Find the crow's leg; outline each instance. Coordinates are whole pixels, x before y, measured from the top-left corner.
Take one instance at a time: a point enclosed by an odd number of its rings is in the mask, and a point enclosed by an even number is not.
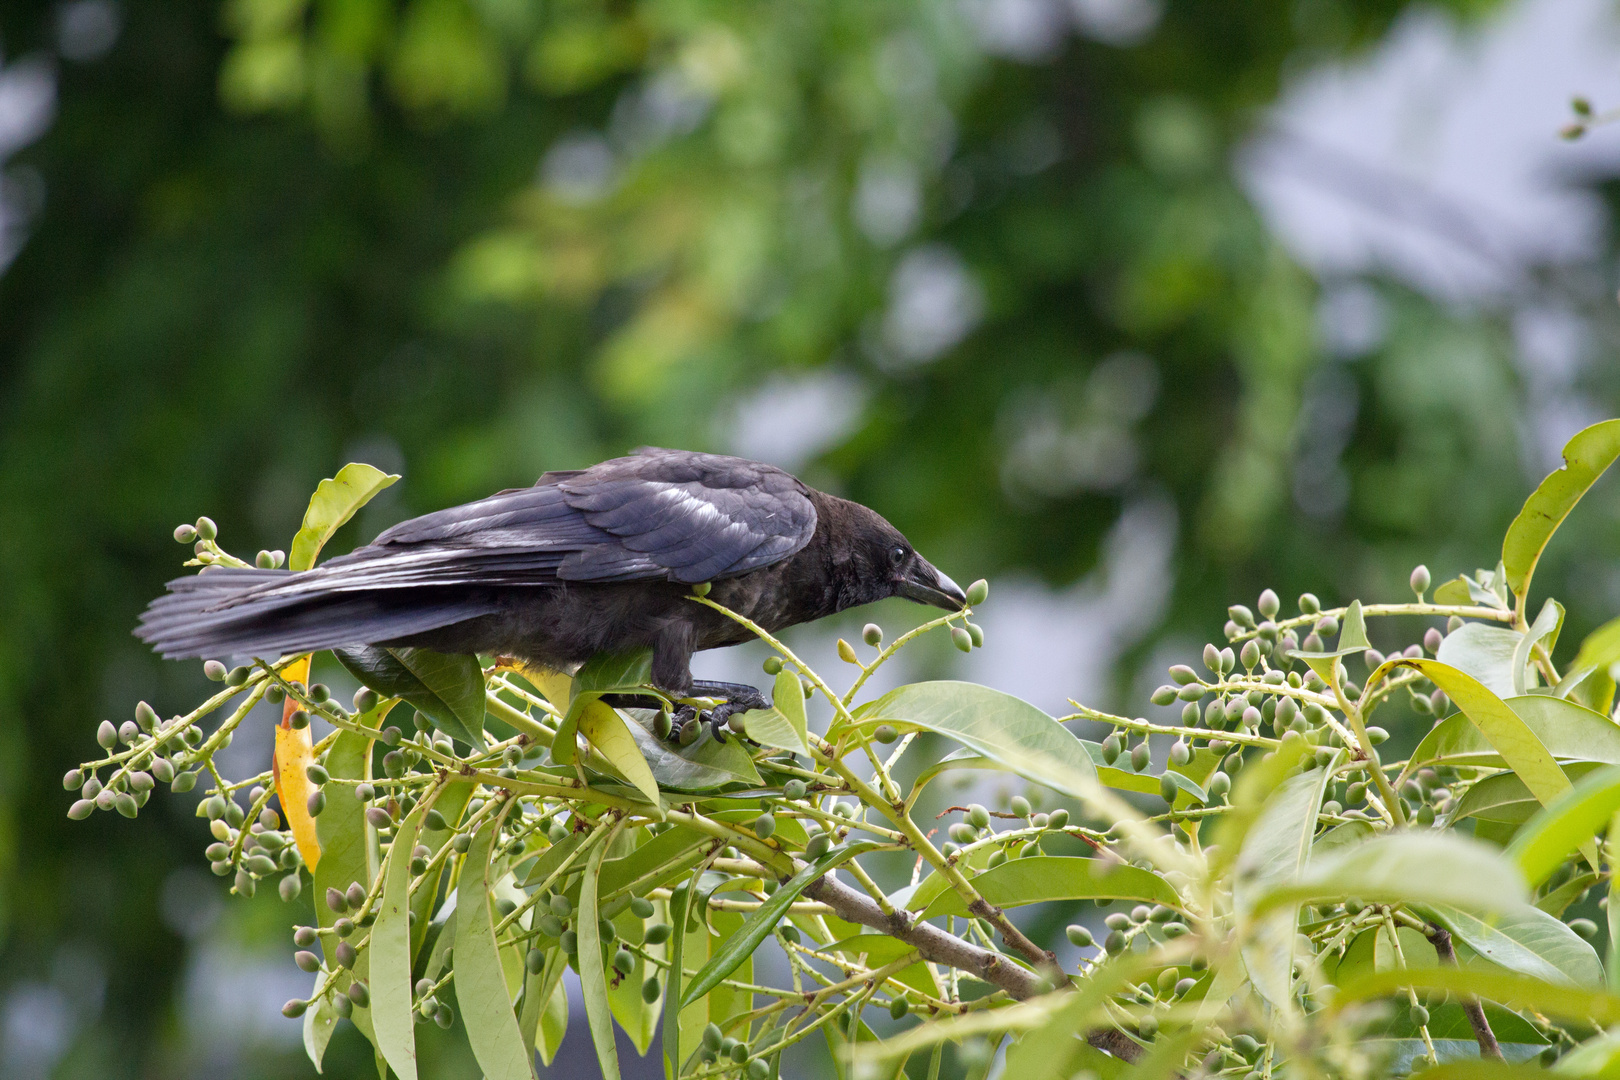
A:
[[[758,689],[747,684],[714,681],[694,680],[692,687],[692,695],[725,699],[706,715],[717,741],[725,742],[724,732],[727,722],[732,715],[758,709],[766,709],[771,706]]]
[[[737,683],[714,681],[694,680],[691,687],[692,696],[710,697],[723,699],[725,703],[738,706],[731,711],[736,712],[770,708],[770,704],[759,690],[752,685]]]

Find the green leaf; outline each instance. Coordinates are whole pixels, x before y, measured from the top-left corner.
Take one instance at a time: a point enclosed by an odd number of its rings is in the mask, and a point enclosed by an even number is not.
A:
[[[1519,907],[1483,918],[1448,904],[1423,905],[1422,912],[1482,957],[1506,969],[1551,982],[1594,987],[1603,986],[1603,968],[1592,946],[1558,919],[1533,906]]]
[[[651,651],[647,648],[621,654],[599,654],[586,662],[572,678],[570,685],[571,696],[551,746],[551,757],[558,765],[574,765],[577,752],[577,733],[586,709],[604,693],[641,691],[647,689],[650,678]]]
[[[798,675],[783,668],[775,677],[773,689],[773,708],[785,718],[801,746],[796,752],[808,755],[809,736],[803,689]]]
[[[1575,669],[1586,669],[1607,668],[1620,661],[1620,617],[1604,624],[1587,636],[1583,641],[1572,666]]]
[[[1467,674],[1498,696],[1504,698],[1516,696],[1521,692],[1516,688],[1524,682],[1522,671],[1515,678],[1515,657],[1526,636],[1520,632],[1483,623],[1470,622],[1443,638],[1436,660]]]
[[[470,1046],[486,1080],[532,1080],[532,1068],[516,1018],[496,937],[490,898],[495,882],[491,864],[492,848],[500,823],[496,818],[475,831],[459,877],[453,985]]]
[[[1508,586],[1518,596],[1526,595],[1536,565],[1551,537],[1586,492],[1620,454],[1620,420],[1608,420],[1588,427],[1570,439],[1563,451],[1564,465],[1546,477],[1527,501],[1509,528],[1504,540],[1502,560]]]
[[[1620,767],[1607,767],[1593,772],[1546,806],[1516,837],[1505,853],[1517,863],[1530,885],[1536,886],[1546,880],[1571,854],[1590,842],[1620,808]]]
[[[823,946],[823,951],[844,953],[870,970],[888,964],[914,951],[916,947],[899,939],[877,932],[869,932],[853,935]],[[920,960],[914,964],[897,972],[893,978],[931,996],[938,996],[939,988],[926,964]]]
[[[1532,651],[1538,643],[1543,643],[1543,651],[1549,657],[1555,647],[1564,619],[1565,612],[1561,604],[1549,598],[1535,621],[1516,647],[1511,663],[1511,670],[1514,681],[1514,696],[1522,696],[1527,692],[1536,673],[1531,667]]]
[[[1097,772],[1081,740],[1052,717],[1018,698],[976,684],[954,681],[936,681],[903,686],[877,699],[859,723],[871,727],[885,720],[946,735],[979,754],[997,760],[1022,777],[1076,798],[1088,798],[1087,786],[1098,782]]]
[[[605,861],[600,872],[598,890],[599,896],[612,897],[624,889],[635,895],[644,895],[652,889],[663,886],[701,861],[711,837],[688,829],[676,827],[650,838],[627,855]]]
[[[321,1073],[324,1054],[340,1017],[335,1010],[329,997],[322,997],[306,1010],[303,1020],[303,1043],[306,1053],[317,1073]],[[325,972],[317,972],[315,978],[316,988],[325,980]]]
[[[740,783],[758,786],[763,782],[748,752],[739,740],[729,739],[724,743],[716,742],[706,724],[697,741],[687,746],[660,740],[651,729],[655,712],[651,710],[631,709],[620,711],[631,720],[631,733],[661,790],[680,792],[705,792]]]
[[[476,786],[471,780],[451,779],[440,788],[432,806],[445,818],[449,828],[443,830],[423,829],[416,842],[427,847],[435,855],[450,841],[455,827],[459,822]],[[411,957],[414,966],[431,927],[434,908],[437,903],[440,885],[451,861],[445,859],[435,870],[431,870],[422,884],[412,895],[411,910],[415,918],[411,933]]]
[[[589,853],[583,877],[577,918],[575,923],[578,939],[578,967],[588,1026],[595,1048],[599,1067],[604,1080],[619,1080],[620,1075],[601,947],[598,895],[599,873],[608,844],[596,844]]]
[[[1607,1078],[1620,1074],[1620,1031],[1601,1032],[1575,1047],[1554,1063],[1550,1073],[1556,1076]]]
[[[567,965],[560,948],[554,951],[547,967],[541,993],[543,1004],[536,1032],[536,1045],[543,1064],[549,1067],[553,1062],[567,1031],[569,1016],[569,1006],[566,988],[562,980]]]
[[[360,682],[385,698],[401,698],[429,718],[439,730],[470,746],[480,749],[484,746],[485,689],[484,676],[474,655],[437,653],[430,650],[404,647],[359,646],[334,650],[334,655]]]
[[[642,997],[642,986],[647,978],[660,969],[639,955],[635,955],[634,966],[608,992],[611,1013],[623,1031],[629,1036],[639,1055],[645,1055],[656,1035],[663,1001],[662,997],[649,1004]],[[632,912],[627,909],[611,920],[619,939],[640,946],[657,958],[662,959],[666,945],[648,946],[644,943],[645,923]]]
[[[410,909],[410,854],[415,846],[423,817],[440,791],[436,786],[405,818],[395,836],[385,868],[380,907],[370,935],[371,973],[371,1005],[376,1047],[400,1080],[417,1080],[417,1062],[414,1035]]]
[[[830,851],[820,859],[807,865],[776,890],[759,908],[747,916],[739,932],[727,938],[702,969],[697,972],[681,998],[681,1007],[684,1008],[712,990],[751,955],[785,916],[791,904],[809,885],[840,864],[881,845],[871,841],[859,841]]]
[[[1554,758],[1562,762],[1591,761],[1620,765],[1620,727],[1606,717],[1574,703],[1547,695],[1529,695],[1506,702]],[[1436,725],[1413,752],[1407,768],[1410,772],[1424,764],[1441,763],[1463,766],[1508,767],[1502,756],[1464,715],[1458,714]]]
[[[762,710],[752,710],[742,715],[741,719],[748,738],[761,745],[808,756],[809,749],[801,732],[782,711],[774,707]],[[801,694],[798,701],[802,711],[803,699]]]
[[[1319,810],[1331,769],[1313,769],[1288,778],[1267,799],[1245,837],[1235,863],[1233,882],[1234,911],[1243,918],[1255,915],[1261,898],[1276,884],[1300,877],[1308,863]],[[1241,955],[1256,990],[1275,1008],[1291,1007],[1293,954],[1295,947],[1295,910],[1289,907],[1267,919],[1257,921],[1254,933],[1241,945]]]
[[[1444,990],[1461,996],[1472,994],[1516,1010],[1529,1010],[1581,1022],[1589,1020],[1604,1025],[1620,1024],[1620,998],[1606,992],[1552,983],[1516,973],[1447,966],[1434,966],[1395,970],[1365,975],[1340,985],[1332,1007],[1337,1010],[1356,1001],[1385,996],[1406,988]]]
[[[680,1072],[682,1035],[681,1008],[669,1003],[680,1002],[682,995],[681,983],[684,971],[686,931],[690,899],[697,886],[696,874],[693,880],[683,887],[673,890],[669,905],[670,925],[674,928],[669,945],[670,966],[667,972],[663,997],[667,1003],[663,1015],[662,1043],[665,1061],[665,1077],[678,1077]]]
[[[323,902],[328,887],[344,891],[356,881],[368,889],[377,872],[379,859],[374,831],[364,818],[364,807],[352,797],[333,798],[324,812],[315,819],[322,855],[312,874],[315,916],[321,928],[330,928],[339,917]],[[370,759],[372,739],[345,729],[338,734],[326,756],[326,769],[333,779],[358,781],[371,779]],[[354,979],[364,979],[369,975],[370,950],[361,950],[351,971],[340,976],[334,984],[334,992],[344,992]],[[356,718],[357,726],[376,729],[394,704],[391,700]],[[354,1008],[350,1018],[369,1041],[373,1039],[370,1008]],[[335,965],[336,934],[323,934],[321,941],[329,965]],[[352,790],[348,785],[333,785],[333,791]]]
[[[385,474],[369,465],[361,463],[350,463],[341,468],[336,477],[322,480],[311,498],[301,526],[291,545],[287,565],[289,570],[300,571],[313,567],[321,549],[334,533],[378,493],[401,478],[396,474]]]
[[[617,711],[598,699],[585,700],[577,720],[578,729],[593,747],[654,806],[659,806],[659,787],[630,730],[630,725]]]
[[[1380,671],[1397,666],[1413,667],[1445,691],[1509,766],[1523,779],[1527,787],[1544,804],[1570,788],[1570,783],[1551,753],[1528,724],[1496,694],[1467,673],[1437,660],[1403,658],[1380,666]],[[1541,695],[1550,701],[1558,700]]]
[[[599,654],[588,661],[573,675],[573,694],[622,692],[640,689],[651,684],[651,649],[639,649],[623,654]]]
[[[1459,822],[1469,817],[1516,826],[1522,825],[1542,810],[1541,805],[1514,773],[1504,772],[1476,781],[1457,802],[1450,815],[1451,822]],[[1561,766],[1572,783],[1577,783],[1583,777],[1606,766],[1591,762],[1571,762]]]
[[[561,840],[551,844],[542,852],[528,872],[523,883],[524,888],[532,890],[545,885],[547,880],[563,863],[588,837],[588,833],[570,833]]]
[[[1518,867],[1487,844],[1452,833],[1428,830],[1419,832],[1385,833],[1322,862],[1310,864],[1297,879],[1277,884],[1250,902],[1255,915],[1288,904],[1358,897],[1367,902],[1449,904],[1469,911],[1513,911],[1528,904],[1528,890]]]
[[[1373,836],[1376,831],[1368,821],[1350,821],[1334,827],[1314,838],[1311,849],[1311,859],[1321,860],[1348,848],[1356,846]]]
[[[1133,900],[1181,909],[1183,903],[1177,893],[1158,875],[1143,869],[1103,859],[1050,856],[1011,859],[972,878],[973,886],[989,903],[1003,908],[1050,901],[1085,899]],[[908,905],[914,910],[923,906],[921,918],[968,914],[964,899],[937,874],[928,879],[938,884],[926,894],[921,886]]]

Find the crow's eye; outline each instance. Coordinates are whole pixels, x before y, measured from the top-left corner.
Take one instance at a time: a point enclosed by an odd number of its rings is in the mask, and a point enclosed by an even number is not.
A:
[[[904,561],[906,554],[905,548],[899,546],[894,546],[889,553],[889,557],[892,565],[898,566]]]

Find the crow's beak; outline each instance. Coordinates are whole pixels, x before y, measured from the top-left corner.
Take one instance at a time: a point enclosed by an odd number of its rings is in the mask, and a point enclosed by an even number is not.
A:
[[[950,611],[960,610],[966,603],[966,595],[954,581],[934,567],[919,555],[899,586],[899,595],[918,603],[934,606]]]

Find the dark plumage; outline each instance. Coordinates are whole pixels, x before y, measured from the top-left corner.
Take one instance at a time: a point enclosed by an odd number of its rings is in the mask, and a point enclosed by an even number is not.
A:
[[[654,685],[677,697],[693,693],[692,652],[744,642],[750,633],[728,618],[686,599],[695,583],[712,582],[711,599],[773,631],[895,595],[953,610],[966,600],[960,588],[916,553],[898,530],[865,506],[814,490],[779,468],[734,457],[650,448],[582,470],[547,473],[534,485],[402,522],[356,551],[304,572],[217,568],[173,581],[143,615],[136,635],[168,658],[238,655],[273,656],[363,644],[419,646],[443,652],[506,655],[567,672],[597,654],[651,647]],[[725,695],[742,707],[758,707],[764,700],[750,687],[731,687]]]

